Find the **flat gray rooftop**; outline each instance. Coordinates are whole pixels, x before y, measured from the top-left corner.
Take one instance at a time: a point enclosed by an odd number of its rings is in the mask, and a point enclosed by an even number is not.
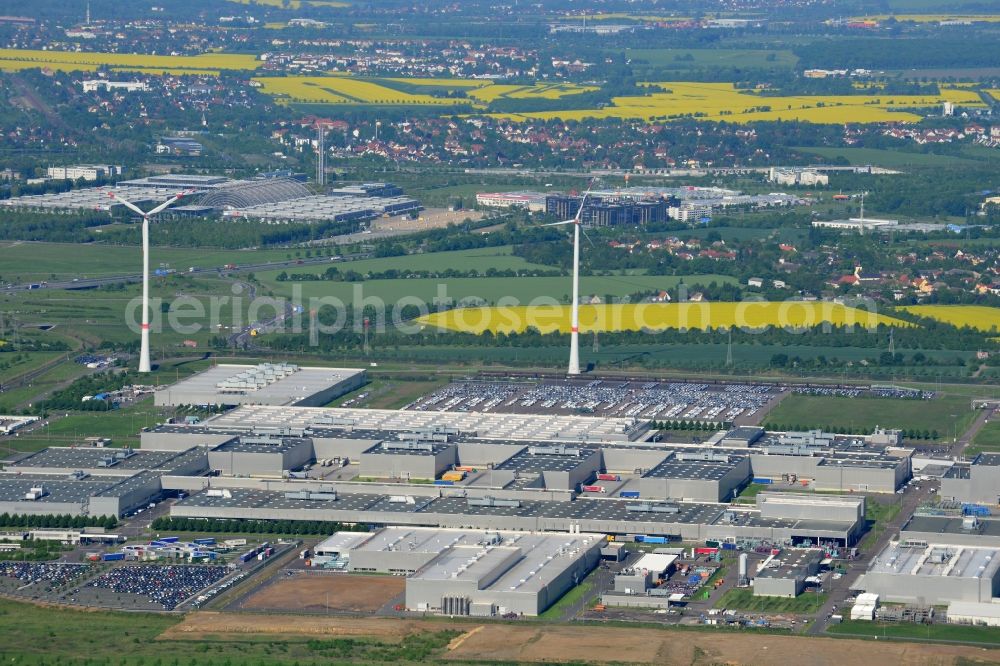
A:
[[[155,399],[157,405],[202,404],[221,404],[292,405],[331,390],[337,386],[364,373],[364,369],[326,368],[290,366],[285,364],[236,365],[222,364],[211,368],[156,392]]]
[[[705,461],[687,461],[677,460],[672,457],[662,462],[645,474],[643,478],[684,479],[715,481],[721,479],[734,468],[734,464],[721,463]]]
[[[9,469],[29,468],[82,469],[92,469],[102,466],[101,463],[110,459],[115,461],[116,454],[122,454],[124,450],[120,448],[47,448],[32,454],[8,466]],[[123,470],[162,469],[181,455],[174,451],[134,450],[127,458],[119,459],[110,467],[108,471]]]
[[[595,453],[596,449],[574,448],[567,447],[567,452],[576,455],[562,455],[543,453],[532,454],[531,447],[523,449],[501,463],[495,466],[496,470],[513,471],[524,474],[540,474],[544,472],[570,472],[578,467]]]
[[[903,526],[902,531],[936,534],[942,535],[942,541],[947,542],[947,535],[966,535],[970,534],[996,537],[1000,537],[1000,520],[987,519],[979,518],[977,528],[972,531],[964,528],[962,517],[946,516],[915,515]]]

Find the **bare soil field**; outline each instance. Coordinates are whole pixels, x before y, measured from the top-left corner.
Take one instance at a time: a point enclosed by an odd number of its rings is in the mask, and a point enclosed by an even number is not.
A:
[[[428,208],[420,213],[420,220],[411,220],[405,217],[376,218],[372,223],[372,229],[376,232],[391,231],[397,233],[411,233],[436,228],[443,228],[450,224],[460,224],[467,219],[476,221],[485,216],[481,211],[469,210],[451,211],[445,208]]]
[[[457,629],[466,632],[452,641],[444,658],[465,661],[560,662],[686,663],[701,666],[719,664],[771,666],[775,664],[807,662],[811,666],[866,666],[875,663],[909,666],[971,664],[1000,664],[1000,651],[958,646],[743,633],[701,632],[646,628],[630,628],[536,624],[477,624],[409,619],[296,616],[273,616],[227,613],[197,612],[163,634],[162,639],[202,638],[209,636],[225,639],[225,634],[363,636],[394,642],[413,632]]]
[[[1000,657],[1000,652],[965,647],[873,642],[824,638],[703,632],[683,632],[641,628],[633,629],[623,628],[508,625],[485,625],[484,629],[468,636],[447,654],[447,658],[461,660],[488,660],[537,662],[614,661],[633,663],[659,663],[768,665],[806,661],[812,666],[866,666],[873,663],[889,663],[902,665],[955,664],[960,657],[992,664]]]
[[[389,576],[363,576],[340,574],[317,574],[303,573],[290,578],[278,578],[272,583],[258,590],[244,602],[244,608],[256,610],[284,610],[333,611],[363,613],[374,612],[405,591],[405,578]]]

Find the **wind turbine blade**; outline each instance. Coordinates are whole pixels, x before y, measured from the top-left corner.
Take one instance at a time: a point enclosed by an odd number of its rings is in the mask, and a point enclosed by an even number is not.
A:
[[[574,219],[570,220],[567,220],[551,223],[544,224],[540,226],[547,227],[558,226],[570,224],[574,224],[578,221]]]
[[[595,244],[587,233],[584,227],[581,225],[580,229],[586,239],[591,246],[595,246]]]
[[[182,195],[178,195],[160,204],[151,210],[147,215],[151,217],[152,216],[162,211],[180,199]]]
[[[139,208],[133,204],[129,201],[118,196],[113,193],[109,193],[110,197],[117,202],[125,206],[129,209],[141,216],[145,217],[147,215]]]

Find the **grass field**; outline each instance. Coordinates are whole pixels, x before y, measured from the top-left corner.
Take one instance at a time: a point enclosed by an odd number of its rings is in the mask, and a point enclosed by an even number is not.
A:
[[[141,269],[141,255],[139,247],[84,244],[21,242],[0,242],[0,280],[25,282],[83,277],[97,277],[139,273]],[[201,268],[221,267],[230,263],[238,265],[271,261],[287,261],[288,250],[237,250],[176,248],[152,246],[150,253],[151,267],[167,267],[182,272],[192,265]]]
[[[947,323],[960,328],[966,326],[985,332],[1000,330],[1000,309],[986,306],[952,305],[917,305],[899,308],[911,314]]]
[[[856,637],[885,638],[903,638],[917,640],[947,641],[978,644],[1000,645],[1000,631],[994,628],[944,624],[924,625],[908,623],[886,624],[863,621],[844,620],[842,623],[829,625],[827,629],[828,634]]]
[[[676,49],[672,48],[658,49],[637,48],[625,50],[626,57],[632,61],[631,66],[639,72],[647,68],[651,70],[676,69],[688,69],[714,67],[745,67],[778,69],[795,67],[799,59],[789,50],[725,49]]]
[[[929,13],[927,14],[883,14],[860,17],[852,17],[851,21],[873,21],[884,22],[891,18],[898,22],[929,23],[964,21],[979,23],[993,23],[1000,22],[1000,15],[994,14],[959,14]]]
[[[864,165],[871,164],[890,168],[912,166],[929,166],[942,167],[968,164],[972,161],[958,156],[867,148],[847,147],[798,147],[794,149],[801,153],[817,155],[827,159],[844,158],[852,165]]]
[[[699,303],[585,305],[580,308],[580,332],[621,330],[702,329],[734,326],[757,329],[779,326],[793,328],[810,327],[829,322],[837,325],[854,324],[869,327],[885,324],[907,325],[899,320],[829,302],[787,302]],[[562,305],[551,306],[539,305],[530,307],[465,308],[430,314],[418,319],[425,325],[449,330],[479,333],[484,331],[503,332],[522,332],[531,326],[545,333],[554,331],[569,332],[571,307]]]
[[[735,588],[729,590],[719,599],[714,604],[716,608],[734,609],[762,613],[815,613],[826,601],[826,594],[804,593],[793,599],[789,598],[758,596],[754,596],[752,589],[743,589]]]
[[[766,421],[773,424],[810,428],[830,428],[835,432],[840,428],[872,430],[876,426],[909,430],[937,430],[941,439],[949,440],[957,433],[961,434],[974,419],[975,413],[971,411],[969,399],[963,396],[944,395],[931,400],[832,397],[824,396],[790,395],[768,414]]]
[[[220,70],[255,70],[263,63],[253,55],[209,53],[193,56],[172,56],[30,50],[14,49],[0,49],[0,70],[17,70],[44,67],[64,71],[91,71],[103,66],[124,70],[133,68],[169,70],[174,73],[207,74],[216,73]]]
[[[278,294],[291,295],[292,286],[301,287],[302,298],[333,297],[344,303],[358,303],[365,299],[377,299],[390,306],[404,298],[417,300],[434,310],[441,299],[450,299],[456,303],[464,300],[468,303],[498,303],[502,299],[514,299],[519,303],[529,303],[538,298],[554,303],[567,300],[571,286],[568,277],[475,278],[445,278],[373,280],[364,282],[272,282],[262,275],[261,279]],[[674,288],[682,280],[689,285],[717,283],[730,283],[732,279],[726,276],[709,275],[705,276],[590,276],[581,278],[581,289],[583,293],[620,297],[642,290]],[[480,331],[488,327],[480,324],[476,329]]]
[[[650,120],[667,120],[675,118],[690,117],[739,123],[756,121],[793,120],[818,123],[833,123],[918,122],[922,116],[903,110],[938,106],[946,100],[965,106],[983,107],[983,103],[975,91],[958,88],[941,88],[941,95],[855,95],[833,96],[761,96],[750,91],[737,89],[730,83],[672,82],[648,83],[654,91],[648,97],[614,97],[614,104],[602,109],[587,109],[519,114],[498,114],[511,119],[530,118],[581,120],[587,118],[636,118]]]
[[[978,432],[970,445],[965,451],[966,455],[973,455],[980,452],[987,451],[1000,451],[1000,418],[996,418],[989,422]]]

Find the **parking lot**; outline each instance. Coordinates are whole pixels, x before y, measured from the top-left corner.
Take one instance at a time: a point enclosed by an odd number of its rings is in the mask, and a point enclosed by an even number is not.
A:
[[[173,611],[181,603],[224,578],[230,572],[226,567],[215,565],[126,565],[112,568],[69,594],[69,602],[91,605]]]
[[[543,380],[536,382],[472,381],[452,383],[411,403],[406,409],[417,411],[456,411],[537,414],[570,414],[662,420],[695,420],[713,422],[757,422],[766,410],[786,393],[786,387],[751,383],[711,383],[596,380]]]

